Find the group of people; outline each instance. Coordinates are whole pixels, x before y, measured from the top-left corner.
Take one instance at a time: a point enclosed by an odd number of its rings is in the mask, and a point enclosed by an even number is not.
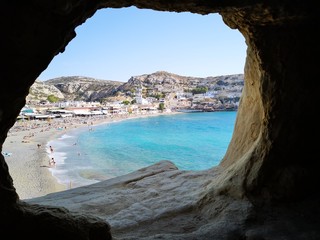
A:
[[[55,166],[56,163],[53,157],[52,157],[49,162],[49,166]],[[52,152],[53,154],[53,150],[52,146],[49,146],[51,154]]]
[[[56,165],[56,163],[54,159],[54,157],[51,157],[50,161],[49,159],[49,167],[52,167]],[[53,149],[52,146],[49,146],[49,149],[51,153],[53,153]],[[40,149],[42,145],[41,144],[37,144],[37,148]]]
[[[53,157],[52,157],[49,162],[49,166],[55,166],[56,163]]]

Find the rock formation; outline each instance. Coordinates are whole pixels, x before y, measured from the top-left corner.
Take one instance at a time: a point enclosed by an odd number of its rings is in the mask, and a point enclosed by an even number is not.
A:
[[[48,80],[44,82],[46,85],[53,86],[59,89],[64,96],[65,100],[78,101],[88,101],[86,102],[95,101],[101,101],[104,97],[112,96],[119,86],[120,86],[124,83],[118,81],[102,80],[86,77],[76,76],[71,77],[61,77],[53,79]]]
[[[139,88],[148,89],[149,93],[144,94],[150,96],[157,94],[164,94],[169,98],[174,98],[177,94],[186,91],[191,91],[199,86],[204,86],[208,88],[208,91],[213,91],[217,92],[215,97],[222,100],[229,99],[237,102],[239,101],[244,83],[243,74],[238,74],[203,78],[197,77],[186,77],[162,71],[138,76],[133,76],[126,82],[94,79],[89,77],[77,76],[60,77],[43,81],[36,80],[34,84],[30,88],[27,98],[27,103],[32,103],[36,104],[47,99],[49,95],[53,95],[62,101],[84,101],[89,102],[94,101],[103,102],[111,99],[116,96],[131,97],[131,101],[135,96],[135,92]]]
[[[90,201],[79,193],[87,194],[87,187],[60,193],[30,202],[21,201],[16,192],[4,157],[0,155],[0,234],[10,240],[21,236],[34,239],[112,239],[111,233],[118,239],[315,239],[320,239],[319,204],[319,162],[316,151],[317,147],[315,139],[319,132],[317,113],[318,87],[317,76],[319,46],[317,34],[319,23],[316,2],[311,0],[247,1],[233,0],[213,1],[126,0],[41,1],[37,0],[21,1],[3,0],[0,5],[1,51],[0,126],[0,142],[1,146],[20,111],[25,104],[29,89],[39,75],[59,52],[63,52],[70,40],[76,36],[75,29],[99,9],[109,7],[118,8],[132,6],[163,11],[189,12],[202,14],[219,13],[228,26],[241,32],[245,38],[247,46],[247,55],[245,69],[245,84],[240,102],[234,133],[226,154],[218,167],[202,172],[184,172],[165,162],[116,179],[110,180],[91,186],[91,192],[96,186],[98,191],[105,187],[105,193],[94,203],[94,195]],[[150,196],[150,202],[146,205],[141,196]],[[148,187],[149,192],[141,194],[141,187]],[[168,207],[154,208],[166,203]],[[122,204],[112,202],[120,199]]]
[[[52,95],[62,100],[65,98],[61,91],[54,86],[50,85],[47,84],[38,80],[37,79],[31,87],[30,87],[28,96],[26,97],[27,103],[31,102],[35,102],[39,103],[42,101],[46,101],[48,98],[48,96]]]

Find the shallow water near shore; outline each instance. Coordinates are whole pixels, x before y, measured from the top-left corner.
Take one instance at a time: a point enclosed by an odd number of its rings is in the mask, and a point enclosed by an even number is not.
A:
[[[180,170],[204,170],[218,165],[226,151],[232,136],[237,112],[231,111],[228,112],[188,113],[169,115],[164,115],[126,120],[81,128],[69,131],[58,139],[47,143],[54,147],[54,153],[48,153],[56,160],[56,166],[50,169],[59,182],[65,184],[69,188],[79,187],[117,176],[123,175],[163,160],[171,160]]]

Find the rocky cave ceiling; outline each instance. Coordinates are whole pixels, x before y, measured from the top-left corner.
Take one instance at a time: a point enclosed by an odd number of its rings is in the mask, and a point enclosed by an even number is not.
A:
[[[245,84],[233,136],[226,154],[219,167],[219,173],[212,178],[212,183],[205,191],[204,198],[189,212],[198,217],[215,209],[220,209],[207,220],[214,231],[207,231],[199,226],[192,235],[181,232],[171,235],[169,239],[195,239],[201,235],[203,239],[212,239],[219,234],[219,239],[319,239],[319,193],[318,189],[319,177],[318,171],[320,163],[315,152],[317,148],[316,141],[310,137],[310,133],[318,134],[319,126],[316,114],[318,89],[317,76],[318,61],[316,57],[319,50],[317,34],[319,22],[314,1],[242,1],[238,0],[222,1],[148,1],[144,0],[130,1],[94,1],[90,0],[48,1],[12,1],[6,0],[1,2],[1,51],[0,126],[1,146],[25,102],[29,88],[42,71],[46,68],[55,55],[63,51],[66,46],[75,36],[74,29],[101,8],[111,7],[118,8],[131,6],[166,11],[185,11],[202,14],[219,13],[229,27],[238,29],[244,36],[248,47],[245,70]],[[17,194],[4,157],[1,154],[0,179],[0,234],[8,234],[13,238],[21,234],[37,239],[43,238],[44,234],[50,239],[111,239],[110,227],[107,222],[95,217],[80,213],[72,213],[65,209],[26,203],[20,200]],[[241,226],[221,225],[221,219],[231,219],[235,216],[229,208],[236,201],[250,203],[251,209],[241,217],[246,219]],[[276,225],[281,222],[286,222],[295,234],[279,230]],[[295,219],[293,213],[304,213],[305,218]],[[166,231],[159,226],[152,234],[160,234]],[[127,230],[126,236],[131,233],[140,231],[133,228]],[[269,227],[268,232],[261,228],[262,224]],[[145,232],[145,239],[155,239]],[[224,204],[218,201],[223,198]]]

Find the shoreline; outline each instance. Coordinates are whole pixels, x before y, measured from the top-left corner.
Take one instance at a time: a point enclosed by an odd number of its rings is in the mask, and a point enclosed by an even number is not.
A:
[[[182,114],[178,112],[167,112],[163,113],[144,114],[108,117],[104,116],[84,117],[80,117],[64,119],[53,119],[49,121],[45,120],[34,120],[21,122],[17,122],[10,130],[4,143],[2,152],[8,165],[10,176],[12,177],[15,189],[21,200],[39,197],[46,195],[50,193],[64,191],[70,189],[66,185],[59,183],[57,178],[52,175],[49,164],[50,156],[50,150],[47,144],[51,141],[56,140],[64,134],[71,130],[108,123],[121,121],[129,119],[138,118],[150,117],[162,115]]]

